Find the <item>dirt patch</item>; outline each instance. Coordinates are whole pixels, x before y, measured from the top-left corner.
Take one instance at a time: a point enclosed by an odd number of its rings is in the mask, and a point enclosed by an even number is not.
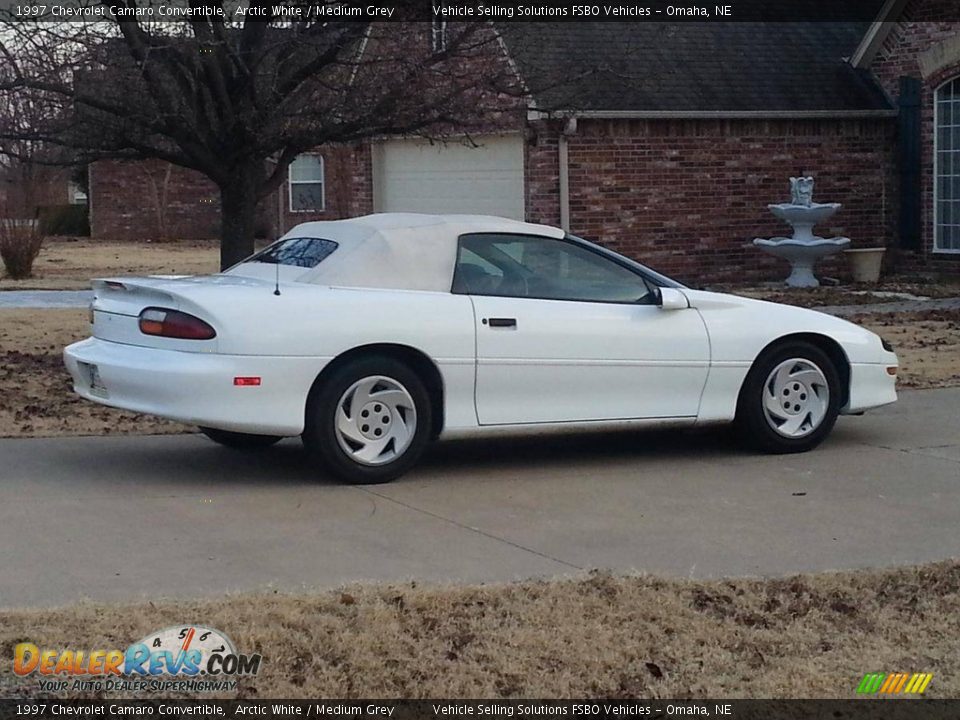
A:
[[[939,299],[953,297],[960,297],[960,281],[955,278],[950,278],[939,281],[926,279],[914,279],[893,277],[880,283],[878,287],[884,291],[905,293],[918,296]]]
[[[0,437],[47,437],[67,435],[146,434],[180,432],[192,430],[186,426],[152,417],[116,410],[81,399],[73,393],[71,381],[62,361],[62,350],[66,345],[89,336],[88,311],[69,309],[0,309]]]
[[[875,304],[895,302],[916,298],[938,299],[960,297],[960,282],[953,280],[941,282],[928,282],[892,278],[877,284],[859,284],[839,286],[823,286],[815,288],[793,288],[761,286],[741,286],[727,285],[717,286],[718,290],[757,299],[809,308],[830,306]]]
[[[217,272],[219,268],[219,245],[213,241],[196,241],[117,243],[85,239],[75,240],[54,239],[46,241],[34,265],[32,278],[16,281],[0,276],[0,290],[41,289],[89,289],[91,279],[116,275],[178,274],[203,274]]]
[[[930,310],[909,314],[887,313],[860,314],[846,318],[877,333],[892,343],[900,362],[898,385],[905,388],[934,388],[960,385],[960,310]]]
[[[354,587],[312,595],[245,595],[210,601],[153,602],[130,605],[83,605],[52,611],[0,611],[0,655],[9,658],[16,643],[28,640],[46,648],[123,648],[156,629],[195,620],[225,632],[243,653],[260,652],[264,659],[259,677],[242,680],[236,696],[255,698],[335,697],[470,698],[532,697],[647,698],[707,697],[851,698],[865,672],[933,672],[926,698],[950,698],[960,694],[960,562],[945,562],[916,568],[810,575],[771,580],[684,581],[594,573],[582,579],[483,586],[420,588],[416,584]],[[0,696],[38,697],[36,678],[16,678],[8,661],[0,665]]]

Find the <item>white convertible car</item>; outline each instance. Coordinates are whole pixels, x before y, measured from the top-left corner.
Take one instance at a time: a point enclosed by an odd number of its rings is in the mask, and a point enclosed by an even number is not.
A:
[[[347,220],[301,224],[258,254],[217,276],[119,278],[94,281],[93,337],[65,348],[65,360],[78,394],[98,403],[195,424],[214,441],[233,447],[260,447],[297,434],[322,466],[341,479],[358,484],[390,481],[411,467],[431,439],[492,433],[735,422],[752,445],[769,452],[804,452],[824,440],[839,414],[854,414],[895,401],[896,357],[888,343],[861,327],[818,312],[687,288],[618,254],[554,228],[491,217],[382,214]]]

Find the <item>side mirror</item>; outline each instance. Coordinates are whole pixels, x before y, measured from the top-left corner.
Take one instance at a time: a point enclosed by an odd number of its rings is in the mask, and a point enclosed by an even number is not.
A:
[[[674,288],[660,287],[657,293],[657,303],[662,310],[677,310],[689,308],[689,302],[686,296],[679,290]]]

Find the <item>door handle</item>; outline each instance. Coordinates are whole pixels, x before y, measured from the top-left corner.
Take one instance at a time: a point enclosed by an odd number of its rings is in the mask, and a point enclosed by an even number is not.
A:
[[[517,322],[516,318],[489,318],[489,320],[483,320],[488,323],[490,327],[517,327]]]

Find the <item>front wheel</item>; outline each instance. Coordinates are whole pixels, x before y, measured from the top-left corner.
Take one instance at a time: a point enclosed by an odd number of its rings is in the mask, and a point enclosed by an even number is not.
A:
[[[344,482],[355,484],[373,484],[391,481],[407,471],[417,461],[429,439],[431,424],[431,405],[428,392],[417,374],[401,362],[389,357],[370,356],[358,359],[336,370],[314,390],[308,403],[303,441],[307,449],[325,469]]]
[[[742,388],[738,402],[736,424],[744,441],[762,451],[773,453],[805,452],[819,445],[831,431],[838,417],[841,391],[839,374],[832,360],[819,348],[807,342],[798,341],[783,344],[762,355],[750,370]]]
[[[235,449],[244,450],[252,450],[264,448],[274,445],[283,438],[279,436],[251,434],[221,430],[202,426],[198,429],[210,439],[221,445]]]

